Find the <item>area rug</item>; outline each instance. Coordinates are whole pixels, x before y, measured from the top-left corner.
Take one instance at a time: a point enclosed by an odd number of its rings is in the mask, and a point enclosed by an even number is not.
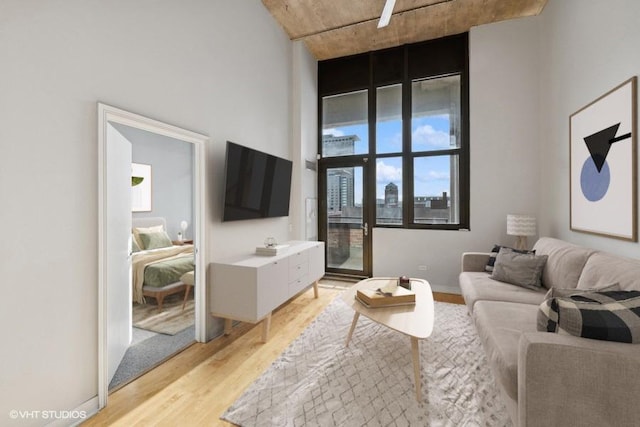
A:
[[[435,327],[431,337],[420,342],[422,401],[416,400],[409,338],[361,316],[348,348],[344,343],[354,313],[340,298],[336,298],[318,317],[243,394],[237,401],[222,414],[221,419],[242,426],[487,426],[510,426],[511,422],[494,381],[476,333],[464,306],[435,302]]]
[[[193,298],[188,299],[184,310],[182,309],[183,299],[183,294],[176,294],[165,298],[163,304],[163,310],[159,310],[157,304],[148,301],[153,298],[147,298],[147,304],[134,304],[133,309],[133,326],[139,328],[159,333],[170,335],[174,335],[194,324],[194,302]]]

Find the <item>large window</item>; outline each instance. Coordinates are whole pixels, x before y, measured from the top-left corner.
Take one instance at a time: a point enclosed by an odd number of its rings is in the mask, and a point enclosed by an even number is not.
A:
[[[320,62],[318,71],[321,115],[321,141],[319,152],[324,162],[339,161],[340,157],[360,158],[369,165],[371,171],[369,180],[364,186],[367,198],[369,217],[375,226],[415,228],[460,229],[469,228],[468,67],[467,34],[459,36],[336,60]]]
[[[413,214],[411,220],[413,224],[460,224],[460,158],[462,150],[461,146],[460,123],[461,118],[460,103],[460,74],[455,75],[416,80],[411,82],[411,148],[413,159]]]
[[[368,98],[366,90],[324,97],[322,101],[322,157],[334,157],[358,154],[364,154],[369,151],[368,130]]]

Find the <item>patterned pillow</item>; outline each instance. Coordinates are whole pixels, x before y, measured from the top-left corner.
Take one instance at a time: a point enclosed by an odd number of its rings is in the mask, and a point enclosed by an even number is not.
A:
[[[551,288],[546,294],[544,298],[545,300],[556,297],[565,297],[593,292],[599,292],[615,290],[621,290],[618,282],[617,282],[606,285],[599,286],[587,289],[567,288]]]
[[[506,248],[518,253],[531,254],[535,254],[535,250],[520,250],[512,248],[505,246],[495,245],[491,251],[489,259],[485,267],[486,272],[492,273],[494,268],[495,262],[497,255],[501,248]]]
[[[545,300],[540,306],[538,312],[537,327],[539,331],[553,332],[600,340],[634,343],[640,343],[640,291],[618,291],[586,292],[566,297],[555,297]]]

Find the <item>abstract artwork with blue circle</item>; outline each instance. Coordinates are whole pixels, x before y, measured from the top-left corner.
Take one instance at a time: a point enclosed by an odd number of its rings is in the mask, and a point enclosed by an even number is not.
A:
[[[636,157],[636,77],[633,77],[570,116],[570,224],[571,230],[607,236],[637,242]]]

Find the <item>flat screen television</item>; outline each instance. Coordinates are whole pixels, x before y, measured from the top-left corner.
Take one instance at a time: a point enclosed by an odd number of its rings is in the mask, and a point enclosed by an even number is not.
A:
[[[272,155],[227,141],[226,156],[226,170],[223,221],[227,221],[288,216],[291,184],[292,162]]]

